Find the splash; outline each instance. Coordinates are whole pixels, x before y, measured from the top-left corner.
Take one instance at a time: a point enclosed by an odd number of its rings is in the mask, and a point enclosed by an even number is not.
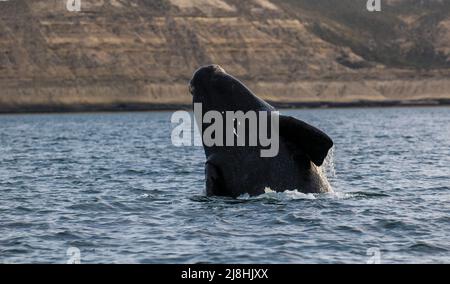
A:
[[[334,148],[335,147],[331,148],[322,166],[317,168],[317,171],[322,181],[323,181],[322,188],[323,191],[333,193],[334,191],[330,181],[336,178],[335,166],[334,161]]]
[[[344,199],[349,199],[355,197],[353,194],[332,191],[324,193],[303,193],[296,190],[288,190],[281,192],[274,191],[270,188],[266,187],[263,194],[256,196],[251,196],[247,193],[242,195],[237,198],[239,200],[271,200],[282,201],[305,200],[312,200],[335,199],[339,200]]]
[[[315,200],[316,198],[315,194],[309,193],[307,194],[299,192],[298,190],[294,190],[290,191],[288,190],[283,192],[279,192],[275,191],[270,188],[266,187],[264,190],[264,194],[262,194],[258,196],[252,197],[248,194],[247,193],[242,195],[238,197],[238,199],[245,200],[252,200],[250,199],[258,200],[262,199],[269,200],[278,200],[282,201],[295,200],[303,199],[310,200]]]
[[[336,178],[335,164],[334,161],[335,151],[335,147],[332,147],[329,152],[322,166],[321,167],[324,176],[327,178],[333,179]]]

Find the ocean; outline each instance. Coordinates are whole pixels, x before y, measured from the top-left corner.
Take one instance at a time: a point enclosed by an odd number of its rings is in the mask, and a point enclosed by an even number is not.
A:
[[[450,107],[417,107],[412,108],[370,108],[282,110],[282,114],[292,115],[324,130],[334,140],[335,146],[323,168],[335,193],[312,195],[293,191],[281,193],[270,191],[258,197],[242,196],[236,199],[204,196],[204,153],[201,147],[174,147],[171,142],[171,112],[90,113],[60,114],[0,115],[0,263],[64,263],[73,262],[90,263],[450,263]]]

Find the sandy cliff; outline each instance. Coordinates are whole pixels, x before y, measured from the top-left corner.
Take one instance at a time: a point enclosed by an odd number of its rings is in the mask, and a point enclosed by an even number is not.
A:
[[[450,5],[446,1],[386,0],[381,13],[368,13],[365,0],[318,1],[308,0],[151,0],[81,0],[81,12],[67,12],[65,0],[0,0],[0,112],[118,109],[147,109],[176,107],[189,104],[191,99],[187,91],[187,82],[195,69],[203,64],[217,63],[244,81],[260,96],[281,105],[357,104],[361,102],[379,104],[402,102],[448,103],[450,98]]]

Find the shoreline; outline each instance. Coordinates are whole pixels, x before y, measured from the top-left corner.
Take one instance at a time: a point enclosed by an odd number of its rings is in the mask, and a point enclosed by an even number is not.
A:
[[[192,104],[155,104],[128,104],[106,105],[82,105],[68,106],[46,105],[39,105],[19,107],[0,108],[0,115],[15,114],[29,114],[74,113],[116,112],[136,112],[159,111],[191,110]],[[450,99],[428,99],[424,100],[409,100],[369,101],[337,102],[279,102],[267,100],[267,102],[276,108],[281,109],[316,109],[339,108],[378,108],[401,107],[439,107],[450,106]]]

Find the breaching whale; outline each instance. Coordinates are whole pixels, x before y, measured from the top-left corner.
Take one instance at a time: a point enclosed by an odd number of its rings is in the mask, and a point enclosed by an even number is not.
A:
[[[320,168],[333,145],[331,138],[320,130],[304,122],[288,116],[279,115],[275,108],[252,93],[244,84],[217,65],[209,65],[196,70],[189,84],[189,88],[192,95],[194,104],[201,104],[201,117],[196,117],[198,126],[202,134],[215,121],[211,119],[206,121],[201,118],[210,111],[223,114],[223,122],[227,121],[226,114],[234,112],[240,112],[247,113],[252,112],[265,113],[268,120],[267,129],[259,129],[262,124],[260,115],[256,118],[258,126],[249,125],[245,130],[246,142],[249,142],[252,132],[263,130],[272,135],[279,135],[277,154],[272,157],[265,157],[261,156],[261,150],[268,147],[258,141],[257,145],[229,146],[225,144],[215,145],[208,143],[202,138],[206,158],[205,169],[206,191],[207,195],[237,197],[246,193],[252,196],[264,193],[267,187],[275,191],[297,190],[304,193],[316,193],[332,191]],[[231,133],[225,130],[222,134],[224,141],[232,135],[231,141],[238,139],[235,130]],[[277,119],[269,120],[276,115]]]

